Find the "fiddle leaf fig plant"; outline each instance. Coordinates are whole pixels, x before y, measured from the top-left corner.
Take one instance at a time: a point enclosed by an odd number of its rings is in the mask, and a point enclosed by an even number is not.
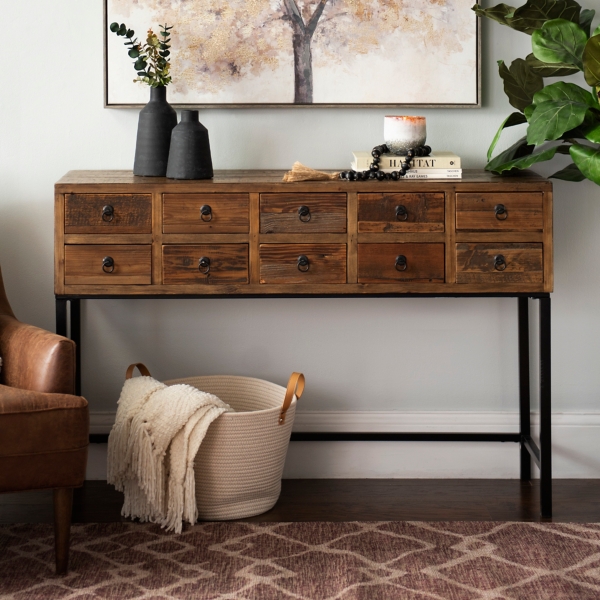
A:
[[[551,177],[569,181],[588,179],[600,186],[600,26],[591,31],[595,11],[583,8],[574,0],[527,0],[526,4],[517,8],[502,4],[486,9],[476,5],[472,8],[479,16],[488,18],[531,36],[532,53],[507,65],[502,60],[498,61],[499,73],[510,103],[517,111],[509,115],[501,124],[488,150],[486,170],[501,173],[528,168],[537,163],[550,160],[557,154],[569,154],[573,162],[566,167],[554,173]],[[491,158],[504,129],[527,123],[526,135],[506,150]],[[570,81],[550,81],[554,79],[567,77],[581,73],[590,90]]]
[[[154,33],[152,29],[148,29],[146,40],[143,44],[134,38],[135,32],[125,25],[114,22],[110,26],[110,30],[117,35],[127,38],[123,45],[130,47],[127,55],[135,61],[133,66],[137,73],[136,82],[142,82],[152,87],[161,87],[166,86],[171,82],[169,57],[170,53],[170,30],[174,28],[164,25],[158,26],[163,30],[159,32],[160,37]]]

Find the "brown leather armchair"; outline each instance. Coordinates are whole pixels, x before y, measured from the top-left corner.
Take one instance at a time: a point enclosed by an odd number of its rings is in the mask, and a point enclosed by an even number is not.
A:
[[[7,300],[0,271],[0,357],[3,363],[0,372],[0,493],[30,490],[53,489],[56,562],[56,573],[61,574],[67,572],[73,489],[84,484],[89,434],[89,417],[87,400],[74,395],[75,383],[75,345],[73,341],[17,320]]]

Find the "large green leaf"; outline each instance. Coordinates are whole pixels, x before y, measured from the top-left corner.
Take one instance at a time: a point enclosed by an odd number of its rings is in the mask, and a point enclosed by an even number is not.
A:
[[[594,35],[587,42],[583,51],[583,67],[586,83],[592,87],[600,86],[600,35]]]
[[[586,178],[599,185],[600,185],[600,148],[594,148],[577,144],[571,145],[570,153],[574,162]]]
[[[511,105],[521,111],[532,103],[534,94],[544,88],[543,77],[532,72],[527,65],[525,60],[519,58],[514,60],[511,64],[509,69],[503,61],[498,61],[499,69],[499,73],[504,82],[504,90],[508,98]]]
[[[567,63],[575,65],[583,70],[582,56],[587,40],[587,35],[579,25],[563,19],[555,19],[545,23],[542,28],[533,32],[532,37],[532,47],[534,56],[545,63]]]
[[[564,63],[546,63],[539,60],[531,53],[525,59],[527,64],[531,71],[545,78],[550,77],[565,77],[579,72],[579,68],[572,64]]]
[[[584,31],[588,37],[590,36],[591,24],[595,14],[595,10],[591,9],[582,9],[580,15],[580,19],[579,23],[581,27]]]
[[[534,94],[533,103],[537,105],[549,101],[569,101],[584,104],[590,107],[595,107],[597,106],[591,93],[577,85],[572,83],[564,82],[560,81],[547,86],[538,92]]]
[[[568,181],[576,182],[581,181],[585,179],[584,175],[573,162],[566,167],[556,172],[549,177],[563,180]]]
[[[573,0],[528,0],[523,6],[515,8],[505,4],[500,4],[488,9],[483,9],[477,5],[471,8],[480,16],[489,18],[514,29],[531,35],[535,30],[540,29],[546,21],[561,18],[579,24],[581,6]]]
[[[591,127],[585,134],[585,138],[590,141],[594,143],[600,143],[600,121],[598,121],[596,125]]]
[[[510,115],[503,121],[494,137],[490,146],[487,153],[487,158],[488,162],[490,161],[493,151],[499,140],[502,132],[506,128],[511,127],[519,124],[526,123],[527,121],[524,115],[520,112],[514,112]]]
[[[506,161],[499,160],[505,153],[501,154],[486,165],[485,169],[493,172],[500,173],[514,169],[526,169],[537,163],[549,160],[553,158],[557,151],[558,147],[553,147],[541,152],[529,154],[524,156],[519,156]]]

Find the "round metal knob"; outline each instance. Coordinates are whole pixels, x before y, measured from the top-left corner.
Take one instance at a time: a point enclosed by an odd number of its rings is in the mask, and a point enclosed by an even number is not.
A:
[[[109,205],[107,205],[102,208],[102,220],[106,222],[112,222],[114,218],[114,210],[113,206]]]
[[[206,257],[202,257],[199,259],[198,266],[198,270],[203,274],[208,274],[210,270],[210,262],[211,264],[210,258]]]
[[[494,209],[496,218],[499,220],[506,220],[508,216],[508,212],[506,208],[503,204],[497,204]]]
[[[111,273],[114,271],[115,265],[114,260],[111,256],[107,256],[103,258],[102,264],[102,268],[105,273]]]
[[[407,267],[407,259],[405,255],[399,255],[398,257],[397,255],[395,262],[395,266],[396,270],[401,271],[406,271]]]
[[[210,205],[203,205],[200,209],[200,216],[201,220],[205,222],[211,222],[213,217],[212,213],[212,209]]]
[[[403,205],[400,205],[396,206],[395,211],[396,217],[398,221],[406,221],[408,218],[408,212],[405,206]]]
[[[506,269],[507,265],[505,258],[503,255],[498,255],[494,257],[494,266],[495,270],[499,271],[503,271]]]
[[[310,266],[309,260],[307,256],[305,255],[300,255],[297,260],[297,266],[298,270],[302,272],[306,272],[309,270]]]
[[[303,205],[298,208],[298,210],[299,220],[303,222],[309,222],[311,219],[310,207]]]

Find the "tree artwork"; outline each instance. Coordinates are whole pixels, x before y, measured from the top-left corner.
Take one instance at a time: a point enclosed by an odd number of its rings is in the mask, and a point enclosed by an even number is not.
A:
[[[466,0],[230,0],[224,3],[207,0],[107,0],[108,20],[166,22],[175,25],[171,60],[174,91],[187,99],[198,98],[209,103],[338,104],[423,104],[477,104],[477,49],[476,20]]]

